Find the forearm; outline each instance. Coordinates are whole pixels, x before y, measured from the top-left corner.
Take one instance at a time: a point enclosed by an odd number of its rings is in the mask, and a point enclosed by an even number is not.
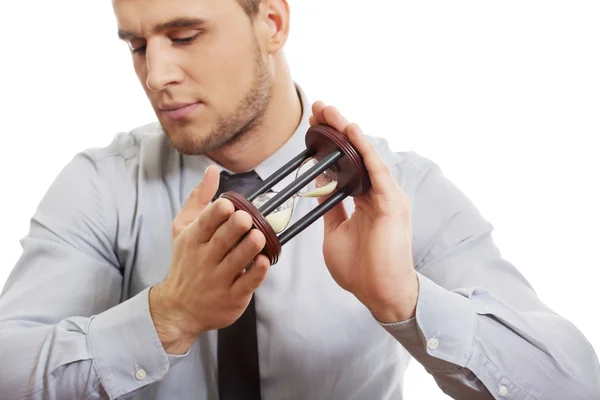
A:
[[[89,318],[77,317],[66,319],[55,325],[48,325],[37,322],[16,320],[0,322],[0,346],[1,362],[0,385],[3,395],[10,399],[37,398],[59,399],[68,398],[84,398],[98,390],[99,379],[93,367],[93,361],[87,349],[86,337],[83,331],[89,322]]]
[[[427,370],[447,393],[458,398],[489,398],[490,394],[496,398],[555,398],[586,399],[600,397],[600,369],[592,347],[578,330],[566,320],[548,311],[519,312],[484,289],[470,289],[449,291],[420,275],[420,292],[415,319],[397,324],[383,325]]]
[[[148,291],[145,290],[133,298],[91,318],[76,317],[64,319],[54,326],[20,320],[11,320],[0,322],[1,339],[0,350],[2,357],[3,372],[0,376],[0,386],[9,398],[48,398],[52,399],[75,398],[115,398],[125,395],[162,379],[178,358],[167,356],[158,338],[148,311]]]
[[[493,227],[466,196],[444,176],[439,166],[429,161],[415,158],[423,173],[410,186],[414,191],[409,191],[413,207],[413,261],[419,280],[419,292],[415,319],[385,327],[434,377],[442,389],[456,398],[470,398],[485,397],[486,389],[494,398],[541,399],[585,399],[600,398],[600,372],[597,359],[591,346],[579,331],[570,323],[550,310],[541,300],[517,268],[503,258],[492,237]]]

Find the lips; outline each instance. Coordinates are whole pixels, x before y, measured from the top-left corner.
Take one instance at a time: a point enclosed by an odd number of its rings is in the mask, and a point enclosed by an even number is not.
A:
[[[180,119],[185,117],[195,110],[200,106],[201,102],[194,103],[175,103],[165,104],[158,107],[168,118],[173,119]]]

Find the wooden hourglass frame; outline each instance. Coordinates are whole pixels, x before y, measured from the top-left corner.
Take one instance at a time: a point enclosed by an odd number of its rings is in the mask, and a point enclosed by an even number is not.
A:
[[[281,253],[282,246],[301,232],[325,214],[348,196],[356,197],[367,193],[371,186],[370,180],[362,157],[347,137],[328,125],[321,124],[310,127],[305,137],[306,149],[270,176],[254,189],[245,197],[233,191],[224,192],[220,197],[231,201],[236,210],[242,210],[250,214],[253,220],[253,228],[259,229],[264,235],[266,239],[266,244],[262,252],[268,257],[272,264],[276,264]],[[337,180],[337,188],[327,199],[301,218],[293,225],[285,230],[278,236],[265,217],[271,213],[313,180],[332,166],[336,168]],[[314,158],[318,162],[264,204],[258,209],[252,202],[255,198],[265,193],[278,183],[297,169],[309,158]]]

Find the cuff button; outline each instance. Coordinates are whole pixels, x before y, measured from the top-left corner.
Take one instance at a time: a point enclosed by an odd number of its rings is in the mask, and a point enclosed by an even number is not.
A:
[[[439,342],[437,338],[430,338],[427,343],[427,347],[432,350],[434,350],[438,348],[439,344]]]
[[[144,380],[147,376],[147,374],[145,370],[143,369],[137,369],[135,375],[136,379],[139,380]]]
[[[507,395],[508,394],[508,390],[506,386],[502,385],[498,387],[498,394],[503,397]]]

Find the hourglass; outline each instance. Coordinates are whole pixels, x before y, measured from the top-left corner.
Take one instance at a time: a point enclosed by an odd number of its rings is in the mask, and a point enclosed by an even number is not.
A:
[[[266,244],[262,252],[269,258],[272,264],[276,264],[284,245],[325,214],[348,196],[356,197],[364,194],[370,189],[371,185],[362,157],[346,136],[329,126],[321,123],[308,129],[305,139],[306,149],[270,176],[266,180],[256,187],[245,197],[234,191],[225,192],[219,196],[232,202],[236,210],[243,210],[250,214],[253,220],[253,227],[260,230],[266,238]],[[288,228],[295,208],[296,200],[301,197],[310,197],[315,198],[328,197],[324,201]],[[279,192],[269,191],[278,183],[296,170],[295,179]]]

